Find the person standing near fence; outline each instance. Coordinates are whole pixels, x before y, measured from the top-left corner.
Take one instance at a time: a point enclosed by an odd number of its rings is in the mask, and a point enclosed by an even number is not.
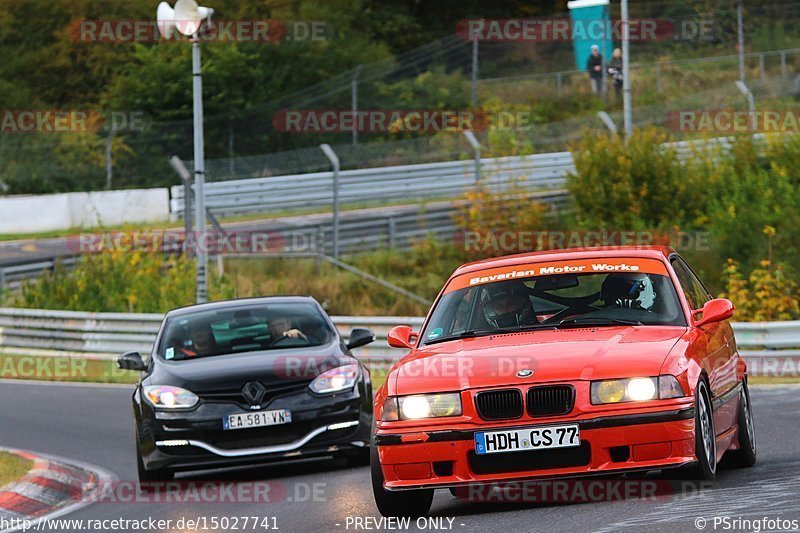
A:
[[[623,73],[622,54],[620,48],[615,48],[613,52],[612,58],[609,63],[608,72],[614,86],[617,100],[621,100],[623,84]]]
[[[592,91],[595,94],[600,94],[602,90],[603,66],[603,58],[600,53],[598,45],[594,44],[591,47],[591,53],[587,61],[587,71],[589,75]]]

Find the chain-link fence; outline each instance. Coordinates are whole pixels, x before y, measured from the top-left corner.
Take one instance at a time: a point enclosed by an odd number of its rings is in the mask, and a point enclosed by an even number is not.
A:
[[[379,110],[475,110],[476,105],[488,118],[478,134],[485,155],[511,155],[563,149],[586,129],[597,130],[607,127],[597,116],[603,110],[621,127],[620,104],[610,83],[605,95],[592,95],[585,70],[577,68],[571,39],[484,39],[474,43],[455,27],[452,35],[389,59],[354,68],[280,99],[229,112],[222,116],[206,116],[205,139],[209,180],[314,172],[328,168],[328,161],[317,147],[324,142],[334,145],[345,169],[472,158],[472,151],[460,132],[385,130],[367,132],[334,127],[331,131],[290,130],[281,121],[285,110],[325,110],[337,112]],[[679,0],[632,3],[631,20],[648,20],[671,30],[654,38],[633,41],[631,72],[636,125],[664,124],[668,110],[745,105],[733,82],[739,78],[736,2]],[[6,182],[10,193],[20,193],[175,185],[179,179],[167,162],[173,154],[189,161],[192,155],[192,122],[189,116],[184,120],[150,123],[138,129],[115,132],[0,135],[0,182]],[[792,98],[796,91],[795,77],[800,70],[800,37],[795,30],[800,19],[800,2],[777,2],[744,6],[745,76],[758,101]],[[506,113],[515,123],[497,128],[496,118]],[[611,2],[611,21],[619,21],[618,2]],[[549,20],[565,20],[569,13],[554,13]]]

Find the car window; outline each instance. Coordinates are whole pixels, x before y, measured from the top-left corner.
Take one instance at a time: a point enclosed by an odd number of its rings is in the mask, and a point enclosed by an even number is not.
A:
[[[178,316],[169,320],[158,353],[164,360],[178,361],[258,351],[315,346],[326,344],[333,339],[334,333],[323,315],[315,305],[302,303],[277,304],[242,306],[233,307]]]
[[[677,257],[672,260],[672,265],[678,278],[685,295],[692,309],[700,309],[711,297],[699,279],[681,258]]]
[[[672,279],[667,275],[664,263],[657,263],[661,267],[651,271],[519,276],[515,272],[513,281],[498,275],[498,281],[477,284],[445,292],[432,311],[421,337],[423,344],[473,331],[501,330],[540,325],[590,321],[614,324],[627,321],[647,325],[685,325],[685,320]],[[480,281],[493,278],[475,278]]]

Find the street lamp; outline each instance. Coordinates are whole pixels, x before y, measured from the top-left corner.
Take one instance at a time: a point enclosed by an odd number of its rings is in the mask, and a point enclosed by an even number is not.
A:
[[[628,0],[621,0],[622,47],[623,77],[623,114],[624,128],[626,139],[630,139],[633,129],[633,124],[631,94],[630,63],[630,34],[628,4]]]
[[[207,302],[207,282],[208,260],[205,239],[206,216],[204,190],[205,178],[202,85],[200,39],[198,35],[203,20],[209,20],[215,10],[200,6],[193,0],[177,0],[174,10],[165,2],[160,3],[157,10],[157,18],[159,31],[163,37],[169,39],[176,28],[179,33],[191,37],[193,45],[192,54],[194,138],[195,205],[197,274],[196,299],[197,303]]]

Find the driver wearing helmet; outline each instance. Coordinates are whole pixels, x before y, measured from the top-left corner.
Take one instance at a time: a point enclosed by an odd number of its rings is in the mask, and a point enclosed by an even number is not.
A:
[[[641,301],[641,295],[646,286],[645,280],[646,276],[634,274],[610,274],[604,281],[601,288],[601,297],[606,307],[616,307],[630,309],[642,309]]]
[[[483,291],[481,298],[484,316],[488,324],[497,329],[537,324],[538,322],[531,303],[527,287],[521,281],[504,281],[490,284]]]

